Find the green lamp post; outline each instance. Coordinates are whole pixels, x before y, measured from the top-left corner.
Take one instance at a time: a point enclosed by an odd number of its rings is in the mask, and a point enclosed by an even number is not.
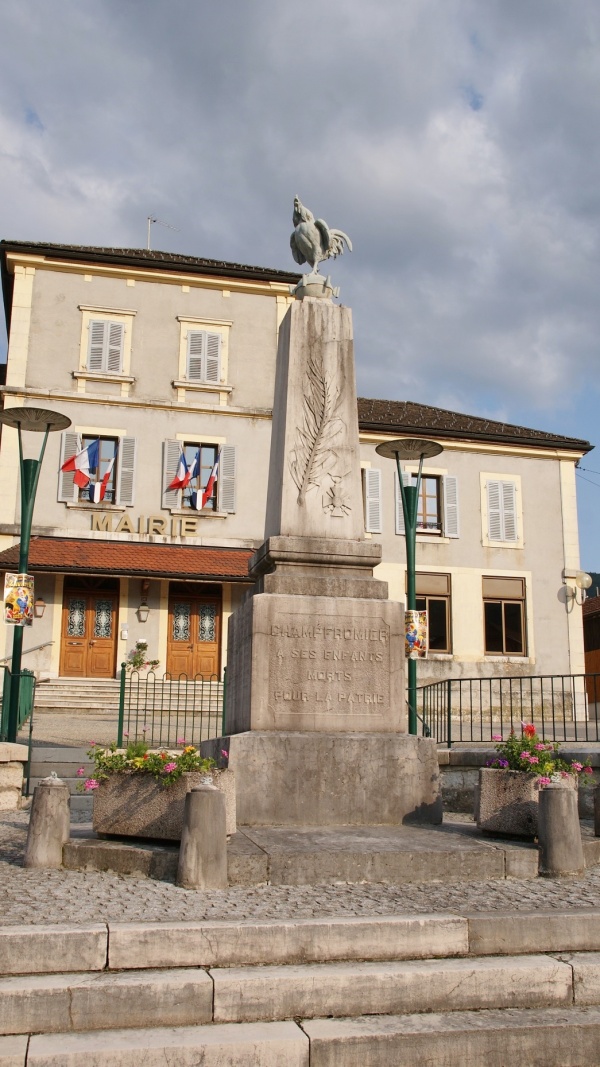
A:
[[[425,458],[432,458],[443,451],[442,446],[432,440],[406,438],[383,442],[375,449],[379,455],[396,460],[404,521],[406,548],[407,582],[407,610],[416,610],[416,535],[418,512],[418,506],[421,484],[423,462]],[[416,659],[408,658],[408,726],[410,734],[417,735],[417,716],[416,693],[417,666]],[[400,461],[415,461],[419,462],[416,484],[405,486]]]
[[[27,574],[33,512],[37,487],[43,458],[49,433],[53,431],[63,430],[71,425],[71,420],[55,411],[31,407],[16,407],[0,411],[0,423],[17,429],[18,433],[21,486],[21,521],[19,563],[19,574]],[[15,742],[17,736],[23,638],[23,625],[15,625],[13,633],[13,646],[11,667],[12,677],[9,708],[7,738],[9,742]],[[39,459],[23,459],[22,430],[45,433]]]

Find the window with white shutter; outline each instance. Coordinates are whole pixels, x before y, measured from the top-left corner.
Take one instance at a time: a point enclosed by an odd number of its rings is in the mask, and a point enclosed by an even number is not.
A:
[[[186,376],[190,382],[197,382],[218,383],[220,379],[220,368],[221,334],[202,330],[195,330],[189,329],[187,339],[187,363]]]
[[[490,541],[509,542],[516,542],[518,538],[516,487],[514,482],[495,480],[488,480],[486,484],[488,521],[488,536]]]
[[[234,513],[236,509],[236,450],[234,445],[223,445],[220,450],[219,459],[218,490],[218,509],[223,512]]]
[[[446,474],[443,478],[443,501],[444,511],[443,532],[446,537],[451,538],[459,538],[459,511],[458,488],[458,480],[456,476]]]
[[[365,531],[373,533],[381,533],[382,529],[381,470],[374,468],[365,468],[363,472],[365,522]]]
[[[133,505],[135,500],[135,474],[136,452],[136,439],[132,437],[122,437],[120,443],[116,461],[117,469],[117,496],[116,503],[128,506]]]
[[[169,510],[190,509],[195,512],[226,511],[235,511],[235,447],[192,441],[172,440],[165,441],[163,447],[163,478],[162,507]],[[188,484],[182,488],[169,489],[178,471],[183,456],[189,476]],[[202,500],[205,494],[207,499],[202,507]]]
[[[90,432],[81,434],[70,429],[62,434],[59,468],[58,500],[67,503],[95,504],[102,508],[113,504],[130,505],[134,504],[136,447],[136,439],[131,437],[105,436]],[[79,487],[75,482],[75,471],[61,471],[63,463],[88,449],[88,468],[83,470],[89,479]]]
[[[96,319],[90,319],[88,327],[89,333],[89,339],[87,369],[93,372],[98,372],[120,374],[123,368],[123,355],[125,328],[123,323],[108,320]]]
[[[394,473],[395,501],[395,531],[397,535],[405,535],[405,525],[403,508],[402,503],[402,498],[397,470]],[[404,486],[410,485],[412,481],[412,475],[407,471],[403,470],[402,473]]]
[[[61,471],[63,464],[81,450],[81,437],[76,431],[68,430],[61,434],[61,442],[58,479],[58,501],[68,503],[76,502],[78,498],[78,487],[74,484],[74,471],[66,472]]]

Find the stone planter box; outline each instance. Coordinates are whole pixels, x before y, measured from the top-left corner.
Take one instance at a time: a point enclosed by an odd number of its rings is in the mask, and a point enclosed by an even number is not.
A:
[[[98,834],[180,841],[182,832],[185,800],[186,793],[210,776],[213,785],[225,792],[226,804],[226,827],[228,836],[236,832],[236,801],[234,772],[228,769],[209,772],[189,772],[169,786],[162,786],[150,775],[125,773],[112,775],[108,780],[102,781],[94,794],[93,827]]]
[[[523,772],[492,768],[480,768],[479,773],[479,784],[476,796],[475,809],[475,818],[479,829],[488,832],[503,835],[533,838],[538,834],[538,813],[540,785],[538,776]],[[563,780],[567,786],[576,789],[578,784],[577,778],[572,776]]]

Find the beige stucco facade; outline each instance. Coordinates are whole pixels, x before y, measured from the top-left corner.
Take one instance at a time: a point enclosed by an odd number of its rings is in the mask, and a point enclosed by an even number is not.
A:
[[[93,503],[76,495],[68,501],[59,471],[74,442],[57,433],[49,438],[34,514],[33,536],[71,540],[75,561],[78,544],[115,542],[137,546],[140,561],[147,545],[194,546],[205,549],[255,549],[263,541],[278,330],[292,300],[289,275],[223,264],[203,271],[201,261],[167,265],[141,254],[97,256],[93,250],[42,250],[14,243],[4,248],[5,290],[12,310],[4,406],[47,406],[71,418],[71,434],[118,441],[116,471],[129,454],[129,479],[115,503]],[[417,537],[417,572],[448,577],[448,652],[434,652],[418,667],[420,680],[505,673],[537,674],[578,673],[584,669],[580,608],[564,599],[564,579],[579,568],[574,466],[582,451],[455,436],[438,438],[445,450],[424,470],[438,485],[450,484],[457,495],[451,537],[443,524]],[[114,573],[113,674],[138,637],[147,640],[150,655],[169,667],[170,602],[178,575],[151,573],[142,597],[140,575]],[[398,528],[394,465],[375,454],[376,444],[397,433],[391,428],[361,432],[361,457],[364,470],[381,470],[376,528],[367,534],[383,544],[383,561],[376,576],[388,581],[392,599],[405,600],[405,544]],[[198,512],[167,496],[167,442],[212,447],[230,462],[228,494],[218,488],[215,508]],[[51,677],[63,673],[67,591],[74,579],[63,562],[55,571],[36,572],[36,594],[46,602],[46,610],[25,635],[25,649],[44,646],[25,656],[24,664]],[[520,655],[486,654],[483,585],[488,578],[523,578],[524,641]],[[17,431],[4,428],[0,452],[0,551],[15,544],[19,537]],[[217,673],[226,665],[226,622],[247,588],[239,576],[225,581],[216,564],[197,584],[184,575],[195,596],[219,588],[220,633]],[[488,483],[512,485],[516,533],[509,541],[490,535]],[[89,339],[93,322],[112,324],[122,341],[118,369],[91,365]],[[218,339],[219,371],[204,369],[194,376],[187,358],[190,333]],[[141,596],[150,609],[145,623],[137,617]],[[3,655],[10,656],[11,632],[6,626]],[[30,456],[38,441],[28,442]]]

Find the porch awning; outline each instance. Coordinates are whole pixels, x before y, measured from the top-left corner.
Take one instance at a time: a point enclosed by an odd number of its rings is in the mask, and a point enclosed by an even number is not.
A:
[[[96,575],[153,577],[234,582],[248,582],[248,562],[253,553],[251,549],[158,544],[87,539],[33,537],[30,544],[29,571],[33,573],[47,572]],[[0,552],[0,570],[17,570],[19,558],[19,544]]]

